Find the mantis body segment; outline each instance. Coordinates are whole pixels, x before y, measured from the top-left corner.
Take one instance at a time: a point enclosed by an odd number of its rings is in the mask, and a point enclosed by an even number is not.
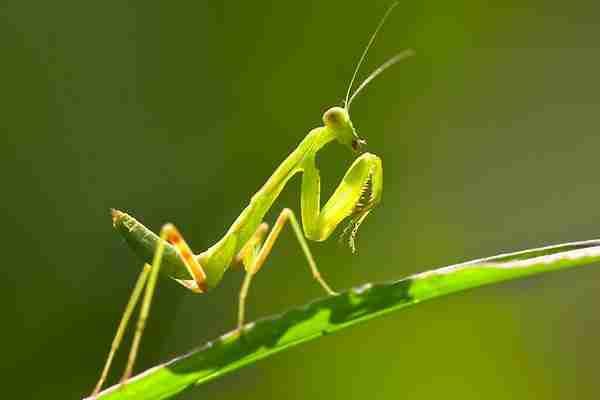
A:
[[[131,375],[159,273],[169,276],[194,293],[205,293],[217,286],[228,269],[235,264],[243,264],[246,274],[240,291],[237,328],[241,333],[245,318],[245,301],[254,275],[260,270],[285,224],[290,224],[306,258],[313,277],[330,296],[336,294],[321,276],[306,240],[321,241],[328,239],[339,224],[347,219],[348,225],[341,235],[347,236],[350,248],[354,253],[357,230],[370,212],[381,200],[383,185],[383,172],[381,159],[376,155],[361,151],[367,142],[359,137],[349,117],[349,107],[356,94],[373,78],[393,64],[412,54],[411,49],[399,53],[373,72],[350,98],[350,91],[358,70],[379,29],[396,4],[393,4],[384,16],[363,53],[352,78],[344,107],[331,107],[323,115],[323,126],[312,129],[308,134],[277,168],[262,187],[251,198],[248,204],[221,239],[208,249],[195,255],[173,224],[163,225],[159,237],[131,216],[121,211],[112,210],[113,224],[133,250],[146,262],[133,291],[112,344],[110,352],[99,381],[94,389],[93,396],[100,391],[133,311],[143,292],[142,307],[122,382],[126,381]],[[357,156],[332,195],[322,208],[320,194],[321,185],[319,169],[316,164],[316,155],[323,147],[332,142],[337,142],[349,148]],[[302,174],[300,203],[302,227],[291,209],[285,207],[270,230],[263,219],[291,178],[298,173]]]

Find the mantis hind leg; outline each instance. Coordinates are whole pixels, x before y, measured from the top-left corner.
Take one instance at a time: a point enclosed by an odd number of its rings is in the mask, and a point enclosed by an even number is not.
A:
[[[139,276],[118,328],[100,378],[91,396],[98,394],[107,376],[115,354],[119,347],[131,316],[143,291],[144,295],[132,344],[130,350],[126,367],[120,382],[124,382],[131,376],[141,340],[149,313],[158,278],[160,268],[167,241],[175,247],[179,256],[193,279],[189,280],[176,280],[194,292],[202,292],[206,289],[204,284],[206,276],[202,268],[192,256],[189,247],[177,229],[171,224],[166,224],[161,228],[160,237],[154,255],[152,265],[145,264],[143,270]]]
[[[244,324],[246,300],[253,276],[258,272],[263,265],[271,251],[273,246],[286,222],[289,221],[310,267],[313,277],[323,288],[330,295],[336,294],[322,277],[311,253],[299,223],[291,209],[286,208],[280,214],[264,242],[263,239],[268,230],[268,225],[264,223],[260,225],[256,232],[241,250],[236,259],[242,262],[246,270],[246,274],[239,295],[238,322],[237,327],[240,331]]]

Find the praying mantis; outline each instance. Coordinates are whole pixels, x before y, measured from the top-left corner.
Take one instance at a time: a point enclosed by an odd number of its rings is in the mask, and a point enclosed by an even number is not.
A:
[[[322,241],[327,240],[342,221],[349,220],[341,236],[347,237],[351,251],[355,252],[355,238],[359,227],[372,210],[381,201],[383,186],[382,160],[376,155],[362,151],[366,141],[359,137],[350,119],[350,104],[366,85],[385,70],[414,53],[409,49],[398,53],[372,72],[351,95],[351,91],[360,68],[380,29],[398,2],[388,8],[371,37],[356,66],[348,87],[343,107],[335,106],[328,109],[322,116],[324,126],[312,129],[298,145],[276,169],[266,182],[251,198],[249,203],[218,242],[205,251],[194,254],[176,227],[170,223],[163,226],[158,236],[127,213],[112,209],[113,225],[134,251],[146,262],[137,280],[114,338],[100,378],[91,396],[96,396],[102,387],[133,311],[143,293],[143,297],[139,317],[125,370],[121,382],[127,381],[132,372],[160,271],[194,293],[205,293],[218,286],[225,272],[234,264],[241,264],[246,272],[239,295],[237,331],[243,333],[246,300],[253,276],[260,270],[285,224],[289,223],[300,245],[314,278],[330,296],[336,294],[321,275],[308,246],[307,240]],[[321,209],[320,174],[316,164],[316,154],[330,142],[338,142],[351,150],[357,156],[332,195]],[[263,219],[290,179],[297,173],[303,173],[300,196],[302,227],[291,208],[283,208],[270,231]]]

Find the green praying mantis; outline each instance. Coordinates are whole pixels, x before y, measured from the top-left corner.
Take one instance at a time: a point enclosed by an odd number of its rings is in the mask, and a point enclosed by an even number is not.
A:
[[[323,115],[324,126],[313,129],[276,169],[267,181],[251,198],[249,203],[218,242],[204,252],[194,254],[175,226],[171,224],[163,225],[159,237],[131,216],[121,211],[112,210],[113,224],[133,250],[146,262],[139,276],[122,317],[101,375],[92,395],[97,395],[102,387],[133,311],[140,297],[144,293],[138,321],[125,370],[121,382],[125,382],[131,375],[160,271],[194,293],[205,293],[219,284],[225,272],[234,264],[242,264],[246,273],[239,295],[237,332],[242,332],[245,318],[245,302],[253,277],[263,265],[286,222],[290,224],[301,247],[314,278],[330,296],[336,294],[321,276],[306,240],[321,241],[327,240],[342,221],[349,220],[341,236],[347,237],[351,251],[355,252],[355,239],[358,229],[369,213],[381,200],[383,185],[383,172],[381,158],[361,150],[367,142],[359,137],[350,119],[349,112],[351,103],[367,84],[385,70],[413,53],[411,49],[400,52],[377,68],[351,93],[357,74],[378,32],[397,3],[388,8],[371,37],[356,66],[348,87],[343,107],[336,106],[328,109]],[[356,158],[330,198],[321,210],[319,169],[316,164],[316,154],[330,142],[338,142],[352,150]],[[283,209],[270,231],[263,219],[289,180],[297,173],[303,173],[300,193],[302,228],[291,208]]]

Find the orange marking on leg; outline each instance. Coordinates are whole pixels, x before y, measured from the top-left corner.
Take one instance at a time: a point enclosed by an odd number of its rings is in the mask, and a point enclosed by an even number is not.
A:
[[[205,281],[201,281],[203,282],[197,282],[198,289],[203,293],[206,293],[208,291],[208,287]]]
[[[181,236],[176,232],[169,232],[167,239],[168,242],[174,245],[176,245],[180,243],[181,241]]]
[[[187,260],[185,261],[189,261],[192,259],[193,255],[191,252],[186,249],[179,249],[180,251],[180,253],[183,259]]]
[[[174,246],[179,256],[182,260],[191,276],[193,277],[198,289],[203,292],[206,292],[207,288],[205,281],[206,281],[206,274],[201,266],[195,258],[191,250],[175,226],[171,224],[166,224],[163,228],[167,234],[167,238],[166,240]],[[187,283],[183,285],[193,290]]]

